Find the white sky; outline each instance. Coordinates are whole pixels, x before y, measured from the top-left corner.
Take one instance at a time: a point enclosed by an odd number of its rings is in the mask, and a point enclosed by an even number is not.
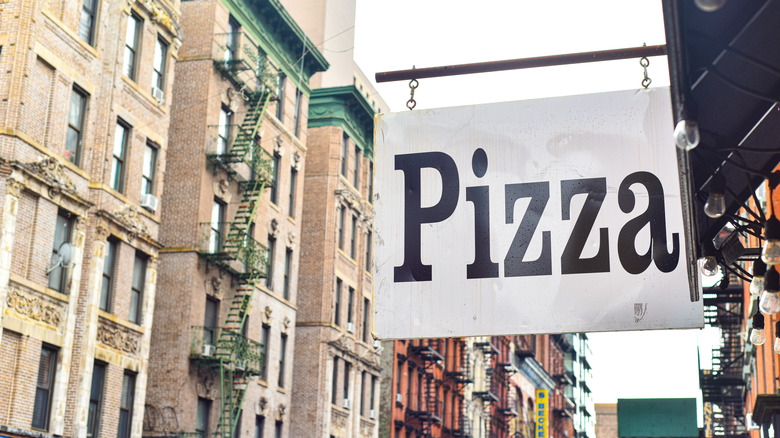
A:
[[[358,0],[354,54],[356,62],[372,81],[376,72],[497,60],[632,47],[665,43],[661,1],[558,1],[484,0],[479,2],[456,0]],[[697,330],[605,333],[591,335],[594,398],[597,403],[614,403],[619,398],[664,397],[700,397],[698,383],[697,339],[705,335]],[[643,75],[638,59],[421,80],[415,95],[419,109],[639,88]],[[374,84],[392,111],[402,111],[409,96],[408,82]],[[653,86],[669,85],[666,57],[650,58],[649,74]]]

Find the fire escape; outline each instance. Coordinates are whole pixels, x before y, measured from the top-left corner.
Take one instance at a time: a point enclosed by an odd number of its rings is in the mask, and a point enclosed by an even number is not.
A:
[[[468,418],[468,403],[464,396],[464,389],[466,385],[473,382],[471,370],[471,357],[470,352],[465,340],[460,340],[457,344],[459,360],[457,364],[457,370],[445,372],[445,376],[456,382],[460,398],[460,410],[457,428],[453,426],[452,435],[457,437],[468,438],[472,438],[471,424]]]
[[[258,135],[263,116],[269,102],[274,97],[276,75],[267,58],[241,33],[215,35],[216,52],[214,68],[230,83],[234,91],[246,104],[247,110],[240,125],[230,125],[221,120],[207,154],[207,159],[215,174],[219,168],[226,172],[232,180],[238,180],[241,195],[233,221],[221,223],[222,218],[212,218],[212,222],[201,224],[200,255],[205,259],[207,268],[215,267],[232,275],[238,284],[222,327],[196,327],[191,358],[202,366],[211,369],[219,375],[221,413],[215,435],[222,438],[232,438],[241,413],[247,386],[251,378],[261,374],[266,353],[259,343],[245,338],[246,317],[257,283],[267,275],[267,248],[252,238],[250,233],[264,189],[273,183],[269,156],[260,147]]]
[[[484,358],[483,365],[485,375],[483,387],[479,391],[475,391],[471,394],[482,401],[484,412],[492,412],[492,406],[500,401],[494,384],[494,377],[497,362],[500,352],[490,337],[487,341],[474,343],[475,348],[481,350]],[[492,420],[488,424],[487,436],[491,437]]]
[[[419,420],[420,427],[419,428],[420,436],[424,438],[432,438],[433,423],[442,421],[439,412],[438,386],[434,373],[434,368],[445,359],[438,350],[439,344],[439,339],[423,339],[412,341],[409,346],[409,357],[416,357],[419,362],[418,372],[423,376],[423,388],[418,388],[418,391],[422,391],[422,403],[417,405],[417,410],[408,410],[410,416]]]
[[[700,383],[704,403],[710,402],[714,406],[713,421],[714,437],[747,437],[745,418],[745,397],[746,383],[742,373],[745,363],[745,354],[741,332],[745,312],[743,308],[744,288],[737,278],[733,278],[722,287],[718,286],[703,289],[705,325],[721,328],[721,343],[712,350],[712,368],[700,370]]]

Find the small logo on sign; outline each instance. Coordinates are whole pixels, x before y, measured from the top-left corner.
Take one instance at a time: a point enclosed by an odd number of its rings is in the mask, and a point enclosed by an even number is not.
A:
[[[635,322],[637,323],[643,319],[646,313],[647,307],[647,303],[635,303],[634,306],[634,314]]]

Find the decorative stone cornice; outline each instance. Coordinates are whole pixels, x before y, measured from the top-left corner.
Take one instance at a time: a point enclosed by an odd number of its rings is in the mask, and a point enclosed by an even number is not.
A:
[[[56,327],[62,322],[62,318],[63,308],[43,300],[39,297],[27,294],[18,289],[11,289],[8,294],[6,301],[9,309],[22,316]]]
[[[364,153],[369,159],[373,160],[373,120],[374,110],[364,96],[353,85],[340,87],[335,87],[313,90],[309,101],[308,128],[313,128],[329,126],[341,127],[346,133]]]
[[[127,230],[127,239],[131,241],[137,237],[141,237],[148,240],[152,241],[148,228],[142,219],[143,215],[138,208],[128,204],[126,204],[112,212],[107,214],[112,220]]]
[[[23,176],[17,174],[13,174],[6,179],[6,193],[14,197],[19,198],[21,195],[21,191],[27,186],[27,182],[24,180]]]
[[[107,346],[123,352],[135,355],[138,353],[139,347],[139,337],[137,334],[131,333],[129,329],[123,328],[118,326],[114,327],[110,326],[102,320],[98,326],[97,337],[97,341]]]
[[[48,194],[51,198],[62,192],[66,192],[77,198],[77,189],[75,185],[65,172],[64,167],[56,158],[52,157],[42,156],[38,160],[27,163],[20,163],[19,167],[39,179],[50,188]]]
[[[158,23],[170,32],[174,37],[178,37],[180,32],[179,19],[160,2],[153,0],[137,0],[137,3],[141,4],[150,13],[149,17],[150,21]]]

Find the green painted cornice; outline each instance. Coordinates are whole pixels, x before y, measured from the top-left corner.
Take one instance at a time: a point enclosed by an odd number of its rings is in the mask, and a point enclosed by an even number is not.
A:
[[[318,89],[312,91],[309,102],[308,128],[331,126],[341,127],[346,133],[364,153],[368,157],[373,161],[373,121],[374,111],[368,101],[353,85],[347,86]]]
[[[307,95],[311,93],[309,86],[309,80],[314,73],[328,70],[329,64],[323,55],[314,45],[278,0],[222,0],[230,12],[257,43],[262,50],[268,55],[277,67]],[[303,56],[303,67],[300,61]]]

